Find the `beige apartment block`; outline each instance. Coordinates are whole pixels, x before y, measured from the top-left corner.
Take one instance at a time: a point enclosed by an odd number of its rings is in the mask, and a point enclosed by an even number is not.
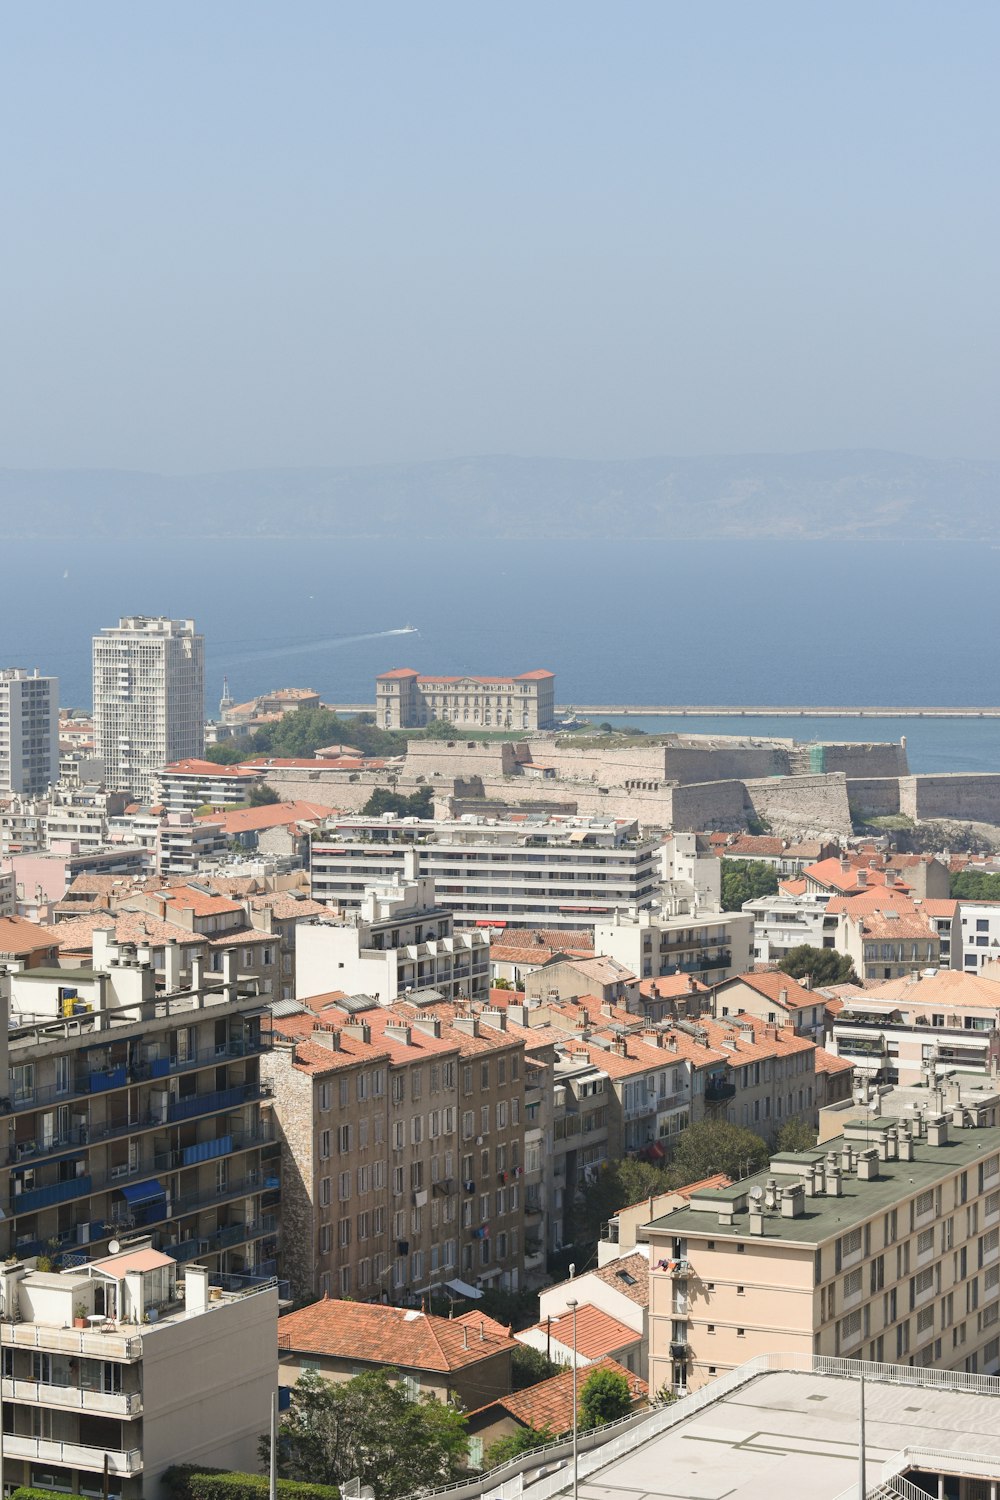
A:
[[[882,888],[854,896],[832,897],[827,906],[827,914],[838,918],[836,948],[851,958],[858,978],[866,980],[898,979],[941,964],[941,934],[935,922],[907,896],[896,890]]]
[[[960,1105],[939,1113],[933,1099],[893,1117],[884,1098],[881,1113],[845,1119],[842,1135],[809,1152],[777,1154],[765,1171],[729,1187],[695,1191],[688,1204],[648,1225],[651,1261],[650,1386],[693,1389],[761,1354],[822,1355],[987,1374],[1000,1370],[1000,1097],[986,1087],[964,1090]]]
[[[259,1436],[266,1431],[277,1378],[276,1341],[278,1290],[274,1282],[237,1293],[211,1285],[207,1267],[190,1263],[183,1269],[144,1237],[114,1253],[61,1272],[33,1270],[33,1263],[10,1260],[0,1268],[0,1345],[3,1367],[3,1482],[6,1490],[22,1485],[80,1495],[106,1495],[117,1500],[161,1500],[163,1474],[173,1463],[255,1471]]]
[[[554,674],[545,670],[530,671],[515,677],[434,677],[422,675],[415,670],[399,668],[380,675],[376,680],[376,713],[378,726],[387,729],[419,728],[434,719],[450,721],[459,732],[463,727],[503,728],[524,731],[549,728],[555,720],[554,693]]]
[[[837,1057],[849,1059],[864,1078],[883,1083],[913,1084],[925,1077],[926,1070],[967,1069],[973,1073],[994,1070],[1000,1060],[1000,982],[980,975],[952,970],[942,970],[923,976],[916,974],[879,983],[843,998],[842,1005],[832,1019],[830,1049]]]

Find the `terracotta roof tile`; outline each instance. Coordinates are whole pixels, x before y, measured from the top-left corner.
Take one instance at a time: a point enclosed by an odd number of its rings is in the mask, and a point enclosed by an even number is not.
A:
[[[584,1305],[576,1310],[576,1349],[586,1360],[592,1361],[641,1341],[641,1334],[596,1306]],[[533,1326],[537,1331],[551,1331],[551,1338],[571,1350],[574,1346],[573,1315],[568,1312],[559,1317]]]
[[[508,1334],[498,1334],[484,1321],[483,1335],[463,1320],[442,1318],[421,1312],[377,1304],[357,1303],[327,1298],[278,1319],[279,1349],[386,1366],[447,1373],[498,1355],[509,1354],[518,1346]]]
[[[571,1430],[573,1423],[573,1372],[570,1368],[535,1385],[500,1399],[494,1405],[501,1408],[521,1424],[539,1430],[547,1428],[557,1437]],[[593,1369],[609,1370],[622,1375],[627,1380],[635,1407],[641,1406],[648,1398],[648,1387],[646,1382],[609,1357],[596,1360],[586,1373],[590,1374]]]

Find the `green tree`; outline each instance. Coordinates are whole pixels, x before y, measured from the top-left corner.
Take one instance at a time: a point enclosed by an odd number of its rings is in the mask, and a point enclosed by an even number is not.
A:
[[[250,807],[256,807],[277,804],[282,800],[278,792],[266,782],[251,785],[248,795],[248,802]]]
[[[497,1439],[486,1451],[484,1457],[484,1470],[490,1470],[523,1454],[537,1449],[554,1440],[555,1435],[547,1424],[541,1428],[529,1426],[520,1428],[514,1433]]]
[[[583,1429],[593,1428],[627,1415],[633,1408],[627,1380],[623,1374],[609,1369],[595,1369],[584,1383],[579,1398],[579,1426]]]
[[[278,1469],[281,1477],[337,1486],[354,1477],[374,1489],[376,1500],[390,1500],[447,1484],[466,1470],[468,1447],[465,1416],[454,1406],[425,1393],[418,1401],[410,1400],[396,1379],[397,1371],[383,1368],[365,1372],[343,1383],[328,1382],[314,1372],[305,1372],[291,1389],[291,1407],[278,1432]],[[267,1463],[270,1438],[263,1436],[259,1445],[262,1462]]]
[[[762,861],[735,859],[722,859],[721,895],[723,911],[736,911],[741,909],[745,901],[764,895],[774,894],[778,888],[778,872],[772,865]]]
[[[620,1209],[668,1190],[668,1175],[663,1169],[633,1157],[603,1164],[594,1181],[584,1188],[581,1203],[577,1206],[574,1216],[575,1244],[594,1244],[600,1237],[604,1224]]]
[[[362,816],[378,817],[386,813],[393,813],[399,816],[411,816],[423,819],[431,819],[433,815],[433,793],[429,785],[409,795],[397,793],[385,788],[376,788],[362,809]]]
[[[963,898],[967,900],[1000,900],[1000,874],[993,874],[982,871],[966,870],[954,874],[951,879],[951,895],[955,898]]]
[[[520,1344],[511,1355],[511,1384],[514,1391],[525,1389],[551,1377],[558,1372],[560,1367],[548,1358],[543,1352],[528,1345]]]
[[[804,943],[790,950],[779,963],[780,970],[797,980],[809,976],[813,985],[818,988],[827,985],[858,982],[851,958],[832,949],[819,948]]]
[[[702,1122],[691,1126],[680,1135],[667,1174],[671,1186],[678,1187],[723,1172],[735,1180],[762,1169],[769,1160],[768,1146],[762,1138],[749,1129],[720,1120]]]
[[[237,740],[227,740],[208,746],[205,751],[205,759],[216,764],[227,765],[237,764],[248,757],[253,752],[247,748],[249,741],[245,738]]]
[[[813,1127],[800,1120],[790,1120],[781,1129],[778,1134],[777,1143],[778,1150],[784,1152],[794,1152],[811,1150],[816,1144],[817,1138],[817,1130]]]

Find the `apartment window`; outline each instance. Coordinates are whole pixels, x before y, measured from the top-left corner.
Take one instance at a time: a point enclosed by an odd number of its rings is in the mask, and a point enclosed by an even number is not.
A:
[[[393,1104],[401,1104],[404,1098],[405,1078],[401,1075],[397,1074],[392,1077],[391,1097]]]
[[[328,1206],[331,1201],[331,1179],[327,1176],[320,1179],[320,1202],[321,1206]]]
[[[369,1237],[370,1227],[370,1214],[366,1211],[358,1214],[357,1227],[357,1235],[359,1242],[365,1240]]]
[[[445,1062],[443,1069],[443,1080],[445,1091],[455,1089],[455,1080],[456,1072],[454,1062]]]
[[[474,1115],[472,1111],[464,1111],[462,1117],[462,1139],[467,1140],[472,1138],[474,1131]]]
[[[420,1144],[423,1139],[423,1116],[413,1116],[411,1122],[411,1143],[414,1145]]]
[[[710,1323],[707,1327],[707,1332],[710,1336],[715,1334],[715,1325]]]
[[[351,1171],[343,1171],[339,1176],[338,1196],[340,1201],[345,1201],[349,1199],[351,1195]]]
[[[463,1093],[466,1095],[471,1094],[473,1086],[473,1071],[471,1065],[465,1065],[463,1068]]]
[[[405,1146],[405,1122],[401,1120],[397,1120],[393,1122],[393,1148],[396,1150],[402,1150]]]
[[[745,1285],[737,1285],[736,1291],[737,1295],[741,1296],[745,1294]]]
[[[480,1115],[480,1134],[485,1136],[489,1134],[490,1130],[490,1107],[487,1103],[481,1106]]]
[[[736,1331],[736,1336],[740,1338],[745,1337],[745,1328],[738,1327]]]
[[[386,1163],[382,1160],[376,1160],[372,1165],[372,1186],[374,1190],[379,1191],[383,1190],[385,1186],[386,1176]]]
[[[322,1083],[319,1087],[319,1109],[322,1111],[328,1111],[331,1107],[331,1087],[329,1083]]]
[[[376,1069],[372,1075],[372,1092],[374,1097],[382,1097],[384,1093],[385,1074],[383,1069]]]
[[[325,1130],[320,1133],[320,1144],[319,1155],[321,1160],[325,1160],[329,1158],[331,1154],[331,1134],[330,1130]]]
[[[400,1196],[404,1190],[404,1170],[402,1166],[393,1167],[393,1192],[394,1196]]]
[[[422,1087],[422,1068],[414,1068],[411,1073],[411,1100],[415,1102],[419,1101],[421,1097]]]
[[[488,1061],[481,1063],[480,1068],[481,1079],[480,1084],[481,1089],[485,1091],[489,1089],[490,1085],[490,1066]]]
[[[357,1172],[357,1187],[359,1195],[367,1194],[370,1190],[371,1184],[371,1167],[368,1165],[362,1165]]]
[[[497,1130],[505,1129],[507,1125],[507,1102],[505,1101],[498,1101],[496,1105],[496,1114]]]
[[[351,1240],[351,1220],[345,1218],[338,1221],[338,1243],[341,1249],[347,1248],[350,1244]]]
[[[324,1224],[320,1230],[320,1253],[325,1255],[329,1254],[332,1248],[332,1227],[328,1224]]]
[[[349,1081],[346,1077],[339,1080],[339,1104],[342,1109],[347,1108],[349,1101]]]

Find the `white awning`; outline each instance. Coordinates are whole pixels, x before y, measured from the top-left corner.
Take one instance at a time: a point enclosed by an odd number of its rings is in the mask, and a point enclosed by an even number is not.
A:
[[[483,1294],[482,1291],[457,1278],[445,1283],[445,1288],[459,1297],[477,1299],[481,1298]]]

